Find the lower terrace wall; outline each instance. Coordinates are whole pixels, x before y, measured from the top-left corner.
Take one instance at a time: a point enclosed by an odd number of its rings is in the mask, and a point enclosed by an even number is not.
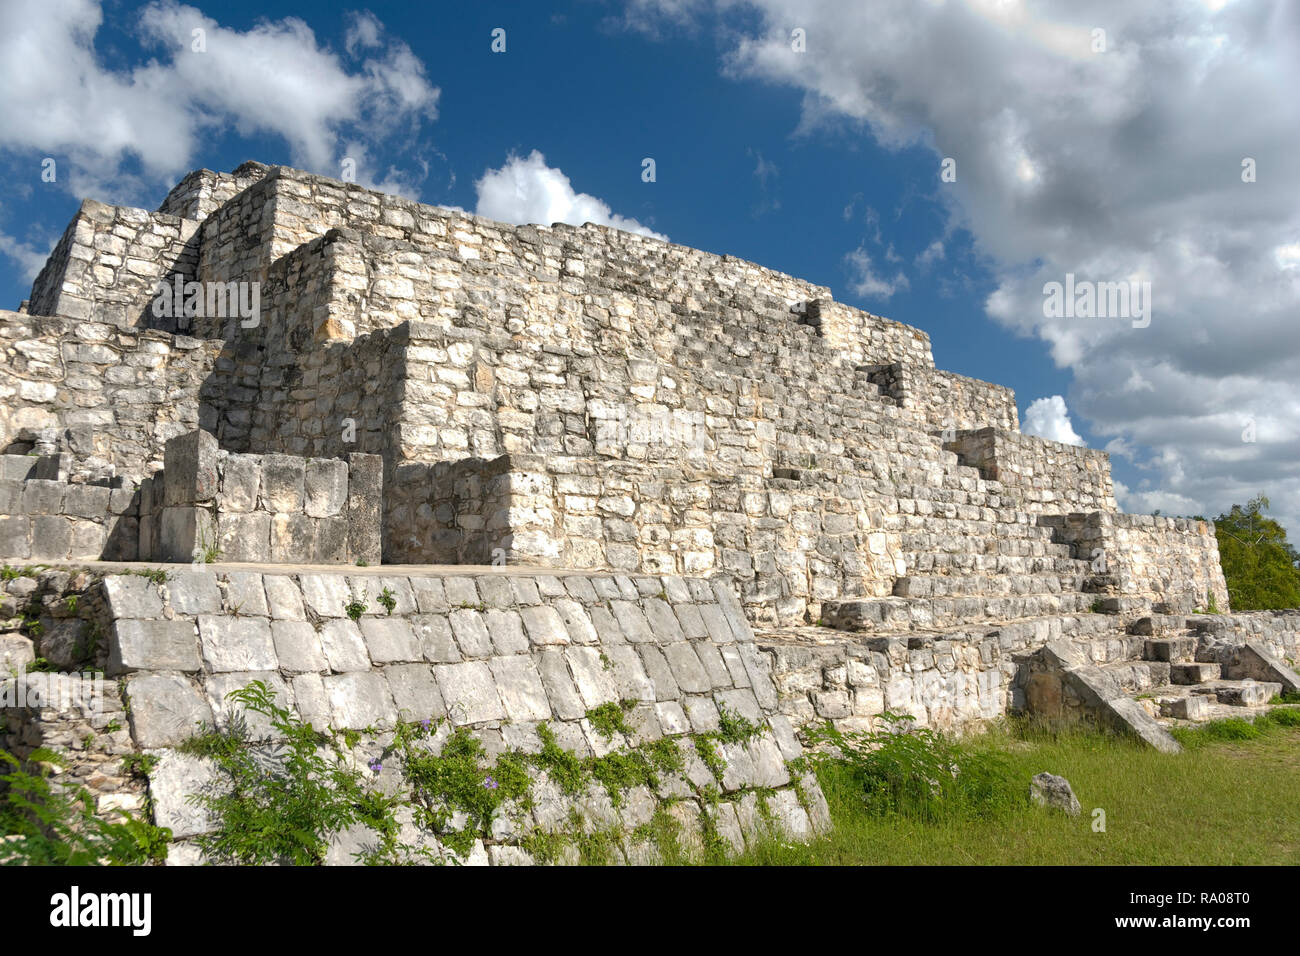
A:
[[[582,832],[612,833],[613,861],[653,862],[661,849],[648,834],[652,820],[675,831],[687,852],[700,853],[707,839],[735,852],[768,832],[782,839],[806,839],[830,824],[816,779],[790,765],[803,754],[789,719],[777,712],[777,692],[740,607],[725,582],[671,577],[472,572],[462,575],[394,575],[378,569],[304,574],[184,568],[167,570],[165,581],[124,573],[71,576],[22,588],[66,607],[68,593],[81,593],[83,609],[99,601],[105,633],[107,685],[94,707],[65,710],[39,706],[8,712],[2,745],[24,756],[43,744],[57,744],[69,759],[60,778],[88,785],[103,807],[145,808],[144,782],[121,768],[122,756],[148,754],[147,795],[155,822],[173,832],[170,862],[198,862],[194,839],[214,825],[187,797],[222,782],[214,766],[177,748],[204,727],[228,727],[239,712],[225,695],[260,679],[296,714],[319,729],[358,731],[349,756],[359,768],[381,759],[375,785],[401,797],[402,838],[450,856],[438,838],[458,830],[470,846],[459,858],[469,863],[528,863],[539,835],[553,835],[562,862],[577,861],[576,838]],[[398,722],[430,721],[429,753],[436,757],[452,734],[464,730],[482,743],[484,773],[503,752],[522,754],[530,777],[530,801],[509,801],[485,828],[454,812],[437,833],[416,826],[415,809],[441,810],[438,800],[411,794],[388,747]],[[572,789],[527,761],[549,740],[583,762],[672,741],[681,769],[664,766],[643,784],[607,787],[590,775]],[[333,846],[327,862],[351,863],[351,854],[378,843],[377,835],[357,828]],[[613,731],[594,712],[614,704],[627,728]],[[365,610],[352,618],[346,608],[356,602]]]
[[[722,574],[733,582],[751,619],[759,623],[800,623],[817,603],[828,598],[890,595],[895,578],[903,572],[896,535],[885,533],[882,504],[864,494],[860,485],[837,484],[827,491],[811,480],[756,477],[718,478],[666,465],[587,458],[511,455],[488,459],[400,466],[385,488],[386,561],[475,562],[660,574]]]

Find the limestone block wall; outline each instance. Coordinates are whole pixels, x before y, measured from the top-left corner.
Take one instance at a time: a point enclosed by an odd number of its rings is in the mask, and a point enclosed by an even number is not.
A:
[[[884,394],[902,406],[916,411],[935,430],[961,430],[994,427],[1014,432],[1019,430],[1018,416],[1013,389],[920,365],[895,362],[881,365],[868,365],[860,367]]]
[[[957,433],[955,440],[944,443],[945,449],[955,452],[962,463],[979,469],[982,477],[998,481],[1008,495],[1014,497],[1022,510],[1032,514],[1056,514],[1091,511],[1117,512],[1108,456],[1105,452],[1060,443],[1002,428],[986,427]]]
[[[209,376],[221,344],[160,331],[123,328],[102,322],[43,317],[0,311],[0,449],[38,433],[48,432],[55,449],[71,454],[71,473],[77,477],[102,478],[120,474],[138,480],[161,465],[166,439],[200,426],[200,390]]]
[[[921,330],[839,303],[827,297],[810,303],[804,310],[806,319],[832,347],[839,351],[853,364],[860,365],[898,363],[918,368],[934,368],[929,336]]]
[[[6,559],[83,560],[136,560],[138,534],[136,488],[70,482],[51,479],[0,479],[0,556]]]
[[[208,281],[262,278],[271,262],[334,229],[355,230],[365,251],[346,268],[358,332],[414,319],[445,324],[461,321],[466,310],[481,310],[524,327],[541,318],[556,328],[572,325],[583,313],[587,296],[598,296],[597,309],[623,308],[639,297],[687,311],[740,295],[767,298],[807,316],[808,303],[826,300],[824,324],[837,350],[851,346],[855,361],[907,361],[933,367],[928,338],[918,330],[830,302],[829,290],[730,256],[720,256],[613,229],[594,226],[513,227],[457,211],[429,206],[285,167],[275,167],[204,219],[199,277]]]
[[[1092,561],[1097,579],[1116,595],[1146,598],[1155,602],[1172,604],[1175,611],[1208,610],[1212,599],[1215,608],[1223,613],[1229,610],[1229,598],[1222,572],[1214,526],[1210,522],[1175,517],[1094,512],[1040,517],[1039,522],[1051,526],[1057,539],[1071,543],[1077,557]]]
[[[354,454],[344,459],[305,459],[292,456],[235,454],[219,449],[214,435],[198,431],[168,441],[165,468],[142,485],[140,496],[140,560],[181,561],[196,560],[271,563],[353,564],[359,561],[376,564],[381,561],[382,461],[378,456]]]
[[[1023,706],[1024,659],[1049,641],[1063,638],[1087,641],[1114,627],[1114,619],[1099,615],[1047,617],[1000,626],[904,637],[864,637],[822,628],[797,628],[758,632],[758,647],[770,661],[780,700],[779,708],[797,726],[830,720],[844,732],[879,729],[879,716],[886,712],[910,716],[918,725],[955,733],[971,730]]]
[[[451,734],[463,728],[483,743],[485,773],[500,753],[521,753],[531,776],[531,806],[508,805],[485,830],[454,814],[445,829],[474,828],[470,862],[531,862],[527,847],[535,833],[573,836],[575,813],[584,831],[614,831],[617,859],[651,862],[658,850],[643,834],[656,812],[669,814],[685,848],[698,850],[708,832],[736,851],[768,830],[785,839],[805,839],[830,823],[816,780],[789,768],[802,752],[790,721],[779,713],[770,671],[731,591],[724,583],[673,577],[505,573],[393,575],[376,568],[306,574],[170,568],[165,582],[128,574],[111,574],[96,584],[107,611],[107,677],[129,709],[129,750],[158,758],[147,774],[154,821],[173,830],[175,862],[195,860],[190,842],[213,823],[187,796],[219,780],[213,767],[176,749],[204,726],[226,727],[237,712],[225,696],[255,679],[263,681],[299,716],[321,729],[362,731],[352,754],[359,768],[383,758],[376,784],[411,801],[396,760],[385,753],[397,722],[429,721],[438,728],[428,745],[435,756]],[[547,737],[582,761],[670,740],[681,757],[680,770],[662,770],[650,783],[612,792],[594,778],[570,792],[531,763]],[[86,772],[113,740],[68,741],[71,776],[86,780],[103,800],[139,800],[138,785],[122,775]],[[6,727],[21,755],[67,727],[57,715],[36,713]],[[608,733],[592,712],[611,703],[623,711],[630,732]],[[352,833],[330,854],[339,863],[375,837]],[[437,846],[437,834],[419,831],[408,812],[402,837]],[[724,718],[732,722],[731,740],[717,738]],[[365,608],[353,618],[346,609],[355,603]],[[705,763],[700,747],[717,757]]]
[[[158,209],[158,213],[184,218],[200,222],[239,193],[261,179],[269,169],[266,165],[255,162],[246,162],[230,173],[201,169],[190,172],[170,191]]]
[[[159,281],[178,274],[192,280],[198,264],[198,222],[171,215],[127,207],[112,206],[88,199],[83,203],[33,285],[28,308],[28,313],[131,326],[156,327],[150,309]],[[176,332],[176,325],[159,326]]]

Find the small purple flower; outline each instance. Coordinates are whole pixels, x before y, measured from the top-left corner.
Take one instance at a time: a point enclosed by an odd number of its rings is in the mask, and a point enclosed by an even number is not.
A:
[[[419,722],[422,727],[426,732],[430,730],[431,726],[431,719],[425,719]]]
[[[499,785],[490,775],[484,780],[484,787],[488,789],[497,789]]]
[[[382,761],[378,758],[376,758],[370,762],[369,769],[373,772],[377,774],[382,771]]]

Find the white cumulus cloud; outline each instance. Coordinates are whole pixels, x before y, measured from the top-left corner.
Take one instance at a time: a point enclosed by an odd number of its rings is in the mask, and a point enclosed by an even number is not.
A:
[[[475,212],[479,215],[513,224],[542,224],[564,223],[578,225],[589,222],[659,239],[668,239],[633,219],[614,214],[608,204],[593,195],[576,192],[567,176],[559,169],[548,166],[542,153],[534,149],[526,158],[511,154],[503,166],[487,170],[476,183],[477,201]]]
[[[235,128],[242,135],[275,134],[286,140],[294,163],[316,172],[338,176],[341,139],[351,136],[372,143],[409,132],[423,121],[436,118],[439,90],[429,82],[423,65],[402,40],[383,36],[381,24],[370,14],[354,17],[347,39],[348,54],[344,57],[318,42],[311,28],[301,19],[262,20],[246,31],[226,28],[197,8],[166,0],[150,3],[140,11],[136,27],[142,45],[155,56],[133,68],[113,69],[106,65],[94,45],[104,14],[97,0],[4,0],[0,12],[0,151],[18,155],[66,157],[71,162],[66,181],[75,193],[105,196],[138,192],[188,170],[204,138]],[[143,168],[145,184],[121,171],[131,158]]]
[[[1073,429],[1066,404],[1062,396],[1055,395],[1034,400],[1026,409],[1021,428],[1022,432],[1058,442],[1082,446],[1087,444]]]

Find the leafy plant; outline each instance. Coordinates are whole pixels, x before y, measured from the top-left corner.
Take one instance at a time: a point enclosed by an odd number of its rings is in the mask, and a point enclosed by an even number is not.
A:
[[[362,599],[354,599],[344,606],[347,616],[355,622],[358,621],[368,608],[364,601],[365,593],[363,590]]]
[[[13,838],[0,843],[0,863],[38,865],[137,865],[164,860],[171,831],[134,818],[119,810],[122,820],[107,820],[94,815],[94,800],[85,788],[64,789],[52,783],[46,776],[25,771],[19,758],[0,750],[0,766],[8,770],[0,776],[0,832]],[[49,750],[39,749],[30,754],[29,762],[60,764],[63,758]]]
[[[385,608],[389,617],[393,613],[397,603],[396,597],[389,587],[384,587],[377,599],[381,606]]]
[[[247,865],[278,863],[301,865],[322,863],[333,835],[362,822],[382,832],[393,830],[392,801],[364,786],[364,770],[350,766],[345,756],[333,746],[333,738],[320,733],[275,702],[275,693],[259,680],[228,694],[227,698],[268,719],[278,744],[253,746],[245,721],[236,721],[224,732],[214,731],[192,738],[181,747],[184,752],[212,759],[229,785],[189,796],[189,801],[210,811],[218,823],[215,829],[196,840],[205,856],[213,862]]]
[[[968,750],[930,728],[916,727],[909,716],[888,713],[880,715],[884,728],[867,732],[841,732],[828,722],[824,727],[810,727],[805,730],[812,747],[826,746],[829,750],[812,752],[809,759],[819,771],[831,767],[849,775],[859,787],[867,811],[873,815],[900,813],[932,821],[955,811],[982,815],[1023,805],[1026,791],[1017,782],[1004,755],[988,751]]]

